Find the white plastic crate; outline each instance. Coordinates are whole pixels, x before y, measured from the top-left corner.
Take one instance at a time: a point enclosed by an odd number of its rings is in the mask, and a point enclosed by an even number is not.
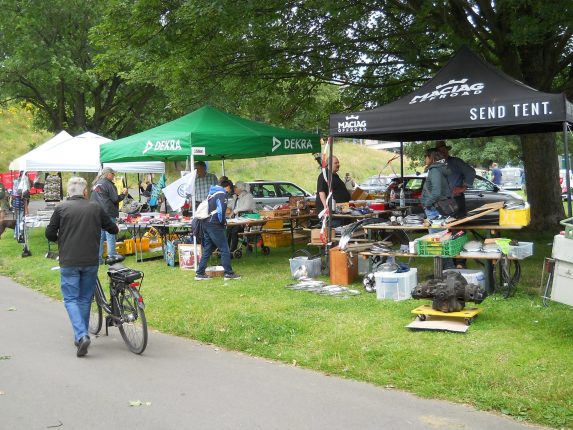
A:
[[[444,278],[449,272],[456,272],[461,274],[466,280],[469,284],[473,284],[478,285],[485,290],[485,277],[483,272],[479,270],[461,269],[447,269],[443,271]]]
[[[519,259],[523,259],[532,255],[533,255],[533,242],[518,242],[517,246],[510,245],[509,248],[508,257],[516,258]]]
[[[374,272],[377,299],[381,300],[386,299],[391,299],[397,301],[411,298],[411,292],[413,288],[417,286],[417,268],[412,268],[407,272],[400,273],[392,272]]]
[[[302,256],[289,259],[291,272],[291,275],[294,276],[297,271],[301,266],[305,266],[307,274],[306,276],[312,278],[317,277],[321,275],[321,259],[319,258],[310,259],[307,257]]]

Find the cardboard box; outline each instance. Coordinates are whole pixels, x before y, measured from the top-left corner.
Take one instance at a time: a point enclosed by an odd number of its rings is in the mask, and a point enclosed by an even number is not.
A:
[[[311,243],[316,244],[322,244],[323,242],[321,241],[320,234],[321,229],[311,229]],[[335,238],[335,229],[331,229],[331,238]],[[326,234],[326,229],[325,232]]]
[[[351,196],[351,200],[366,200],[369,198],[369,194],[365,191],[360,188],[361,187],[356,187],[352,193]]]
[[[186,270],[194,270],[194,244],[178,244],[179,264],[180,268]],[[197,263],[198,265],[201,255],[201,245],[197,245]]]
[[[356,253],[348,254],[342,251],[338,247],[330,248],[329,256],[330,266],[330,280],[331,284],[342,285],[348,285],[353,283],[358,277],[358,261]]]

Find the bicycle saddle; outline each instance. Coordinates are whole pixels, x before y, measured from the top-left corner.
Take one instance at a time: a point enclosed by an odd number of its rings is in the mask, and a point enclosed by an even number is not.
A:
[[[118,255],[114,255],[106,257],[105,262],[105,264],[110,266],[121,262],[125,260],[125,256],[124,256],[120,254],[116,254]]]

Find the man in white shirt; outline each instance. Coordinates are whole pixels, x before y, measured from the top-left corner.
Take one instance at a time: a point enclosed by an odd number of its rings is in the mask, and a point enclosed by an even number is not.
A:
[[[256,207],[253,195],[250,193],[249,186],[241,180],[235,183],[234,188],[235,194],[228,206],[231,208],[231,218],[239,217],[245,213],[250,213],[254,212]],[[230,251],[232,253],[237,249],[239,233],[244,230],[244,226],[236,225],[232,227],[228,226],[228,235]]]

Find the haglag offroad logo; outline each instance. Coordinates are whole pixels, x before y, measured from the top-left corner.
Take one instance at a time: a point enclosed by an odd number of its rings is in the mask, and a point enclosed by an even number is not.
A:
[[[142,154],[145,154],[152,149],[155,151],[178,151],[182,149],[181,147],[180,140],[171,139],[169,140],[161,140],[154,143],[152,141],[148,140]]]
[[[410,101],[409,104],[421,103],[426,101],[430,101],[458,97],[476,95],[481,94],[486,85],[480,82],[474,83],[468,83],[469,79],[464,78],[457,80],[451,80],[445,84],[437,85],[433,91],[423,94],[414,96]]]
[[[297,150],[307,150],[312,149],[312,143],[311,139],[299,138],[294,138],[290,139],[288,138],[280,139],[273,136],[272,139],[272,148],[271,152],[274,152],[282,147],[286,150],[294,151]]]
[[[345,117],[345,121],[338,121],[338,133],[347,132],[363,132],[367,131],[367,120],[360,120],[360,115],[349,115]]]

